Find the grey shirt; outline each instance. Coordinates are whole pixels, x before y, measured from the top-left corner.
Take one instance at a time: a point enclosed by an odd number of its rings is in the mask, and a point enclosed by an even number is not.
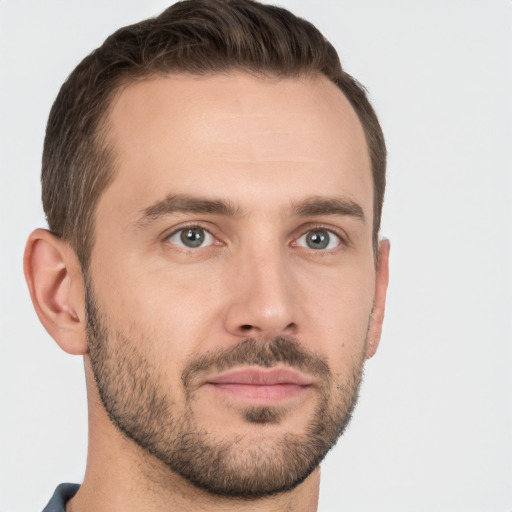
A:
[[[70,499],[75,495],[79,488],[79,484],[61,483],[56,489],[52,497],[47,505],[42,512],[65,512],[66,508],[66,502]]]

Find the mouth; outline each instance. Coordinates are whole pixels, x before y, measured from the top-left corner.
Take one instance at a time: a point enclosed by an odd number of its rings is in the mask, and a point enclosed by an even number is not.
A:
[[[313,386],[314,382],[312,378],[288,368],[273,368],[247,367],[229,371],[206,379],[204,385],[223,396],[251,405],[268,405],[298,397],[309,391]]]

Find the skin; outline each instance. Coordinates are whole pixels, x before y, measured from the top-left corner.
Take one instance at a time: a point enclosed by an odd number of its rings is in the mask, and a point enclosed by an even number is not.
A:
[[[145,355],[160,369],[165,368],[163,386],[170,390],[179,389],[184,364],[196,355],[228,347],[250,336],[262,340],[281,335],[294,336],[303,347],[325,359],[338,384],[346,382],[355,367],[375,353],[380,339],[388,277],[388,241],[379,244],[379,264],[376,269],[372,244],[372,179],[365,137],[356,114],[340,90],[324,77],[279,80],[234,73],[202,77],[184,75],[154,78],[127,85],[114,102],[107,120],[110,142],[116,151],[116,177],[100,198],[95,215],[95,241],[89,271],[99,309],[107,316],[109,328],[141,341]],[[25,256],[25,271],[35,308],[46,329],[66,352],[84,355],[88,395],[90,437],[86,475],[80,491],[68,505],[67,511],[185,511],[272,510],[315,511],[318,499],[319,467],[293,491],[249,502],[213,496],[192,486],[119,432],[106,416],[92,375],[85,333],[84,281],[76,256],[68,244],[41,229],[30,236]],[[240,402],[205,386],[198,388],[194,402],[195,417],[222,442],[243,436],[242,450],[264,439],[270,444],[288,432],[302,433],[315,410],[318,398],[313,389],[280,404],[286,412],[278,423],[262,426],[244,421]],[[229,214],[178,212],[149,216],[143,212],[172,194],[230,202],[237,211]],[[357,205],[365,217],[330,212],[302,215],[295,208],[307,201],[332,198]],[[206,246],[192,249],[181,246],[176,230],[192,225],[204,227],[213,235]],[[316,228],[329,231],[333,244],[326,250],[310,249],[304,236]],[[178,414],[184,407],[185,397],[176,390],[172,396]]]

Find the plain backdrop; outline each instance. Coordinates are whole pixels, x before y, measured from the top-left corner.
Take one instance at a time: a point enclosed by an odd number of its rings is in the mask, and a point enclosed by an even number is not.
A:
[[[381,119],[389,150],[389,175],[382,232],[392,240],[391,281],[386,322],[379,352],[367,365],[360,401],[349,429],[323,464],[320,510],[360,512],[512,512],[512,241],[512,99],[512,2],[508,0],[282,0],[278,3],[315,23],[339,51],[344,67],[365,85]],[[35,227],[46,226],[40,203],[40,162],[46,119],[61,83],[82,58],[119,27],[159,13],[168,4],[163,0],[0,0],[0,243],[0,512],[41,511],[59,481],[80,482],[84,473],[87,435],[85,386],[81,358],[64,354],[41,327],[31,305],[22,273],[22,254],[27,235]]]

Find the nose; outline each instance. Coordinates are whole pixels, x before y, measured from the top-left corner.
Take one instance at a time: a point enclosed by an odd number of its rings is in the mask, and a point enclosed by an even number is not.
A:
[[[228,332],[238,337],[251,337],[269,339],[279,335],[296,335],[298,330],[296,297],[298,290],[293,281],[292,271],[285,255],[279,250],[268,250],[264,251],[252,252],[240,258],[240,263],[235,266],[236,270],[231,276],[233,293],[225,317],[225,327]]]

